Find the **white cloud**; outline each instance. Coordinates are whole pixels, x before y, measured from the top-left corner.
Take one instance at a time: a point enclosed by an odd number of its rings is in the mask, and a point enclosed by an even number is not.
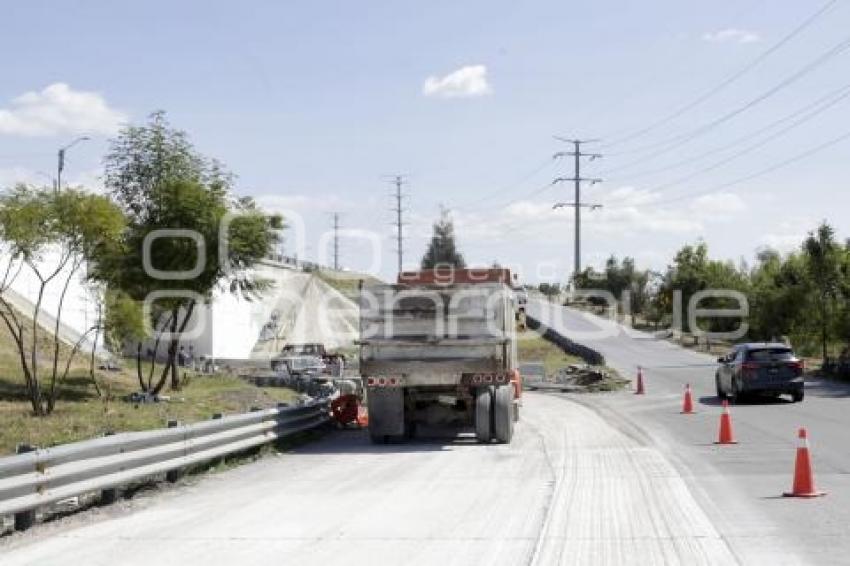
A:
[[[746,44],[755,43],[761,41],[761,36],[756,32],[749,30],[734,28],[728,28],[711,32],[707,32],[702,35],[702,40],[715,43],[731,43]]]
[[[99,93],[73,90],[66,83],[54,83],[39,91],[27,92],[13,99],[8,108],[0,108],[0,134],[6,134],[28,136],[49,136],[63,134],[71,135],[82,134],[114,134],[127,118],[125,114],[109,107],[104,99]]]
[[[783,253],[798,250],[812,228],[817,225],[816,219],[803,216],[780,221],[775,227],[776,232],[770,232],[763,234],[759,240],[759,244],[779,251]]]
[[[693,212],[702,216],[715,218],[731,216],[746,210],[747,206],[743,199],[735,193],[714,193],[701,196],[692,201],[690,207]]]
[[[20,183],[40,187],[51,187],[55,182],[55,177],[45,171],[28,169],[24,167],[16,166],[5,168],[0,168],[0,189],[12,187]],[[102,194],[104,190],[100,169],[92,169],[69,175],[67,178],[63,177],[63,188],[81,188],[91,192]]]
[[[492,89],[487,79],[487,68],[483,64],[462,67],[444,76],[429,76],[425,81],[423,88],[423,95],[444,98],[468,98],[484,96],[492,93]]]
[[[685,237],[705,232],[708,226],[733,220],[747,210],[746,202],[734,193],[718,193],[702,196],[696,199],[668,205],[664,203],[666,195],[625,185],[598,197],[599,202],[608,202],[612,205],[592,211],[585,209],[582,216],[583,227],[589,234],[610,237],[630,237],[658,235]],[[508,242],[518,237],[539,243],[550,241],[553,233],[562,234],[572,230],[574,214],[571,208],[553,210],[551,202],[518,201],[494,213],[453,213],[457,232],[472,245],[496,242]]]
[[[14,167],[0,168],[0,188],[11,187],[20,183],[35,185],[50,185],[52,182],[51,176],[46,173],[33,171],[23,167],[15,166]]]
[[[345,210],[351,207],[350,203],[334,195],[318,195],[312,196],[301,194],[286,195],[274,194],[262,194],[254,197],[258,204],[263,208],[270,211],[295,211],[302,212],[317,211],[321,212]]]

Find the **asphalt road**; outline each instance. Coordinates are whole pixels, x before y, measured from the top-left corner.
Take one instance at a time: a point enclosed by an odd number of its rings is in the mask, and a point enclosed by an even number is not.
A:
[[[644,333],[630,331],[608,320],[568,309],[538,303],[530,305],[529,312],[549,320],[552,326],[605,354],[607,363],[628,377],[634,378],[638,365],[643,366],[647,395],[639,396],[626,392],[614,395],[574,397],[612,421],[619,420],[645,436],[676,466],[700,504],[742,564],[782,563],[845,564],[850,562],[850,386],[827,381],[811,381],[806,383],[806,399],[801,403],[763,399],[744,400],[731,408],[734,429],[739,445],[715,446],[721,409],[714,392],[715,357],[683,349]],[[798,427],[808,428],[817,486],[829,493],[826,497],[807,500],[780,497],[791,486]],[[684,384],[691,383],[697,415],[680,415]]]
[[[719,409],[714,398],[711,359],[638,334],[629,335],[618,326],[557,308],[552,323],[573,335],[602,328],[605,335],[581,339],[603,351],[611,364],[629,376],[638,364],[646,366],[647,396],[626,393],[569,396],[534,392],[525,396],[522,420],[511,445],[477,445],[468,432],[455,438],[427,438],[400,445],[372,446],[363,431],[339,431],[297,450],[201,479],[198,483],[150,497],[136,508],[42,527],[28,535],[0,541],[0,562],[3,566],[48,565],[327,564],[542,564],[847,564],[849,540],[850,491],[844,470],[848,469],[846,389],[815,384],[802,404],[778,403],[737,405],[732,410],[739,445],[715,447]],[[830,495],[814,500],[783,499],[780,494],[790,487],[797,426],[809,426],[818,482]],[[679,415],[683,383],[693,384],[698,414]]]

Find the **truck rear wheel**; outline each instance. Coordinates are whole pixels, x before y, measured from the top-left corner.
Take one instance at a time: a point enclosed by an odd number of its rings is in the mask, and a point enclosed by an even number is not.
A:
[[[493,387],[482,387],[476,390],[475,409],[475,435],[479,442],[489,443],[491,439],[491,430],[493,399]]]
[[[514,424],[513,387],[507,386],[502,386],[495,389],[494,417],[493,421],[494,427],[494,435],[497,441],[501,443],[510,443],[512,439]]]

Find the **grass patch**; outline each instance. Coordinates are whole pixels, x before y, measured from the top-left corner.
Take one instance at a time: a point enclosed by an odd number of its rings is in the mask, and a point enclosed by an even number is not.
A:
[[[275,406],[279,402],[292,402],[297,395],[294,391],[283,388],[260,388],[233,375],[194,375],[189,384],[178,392],[162,392],[171,397],[170,402],[134,404],[123,401],[125,395],[138,390],[137,383],[125,371],[101,377],[101,384],[106,386],[108,393],[102,398],[98,397],[88,377],[73,376],[62,389],[54,412],[46,417],[34,417],[23,391],[23,381],[0,380],[0,453],[13,453],[16,444],[21,442],[44,447],[97,437],[107,432],[138,431],[165,427],[167,420],[178,420],[189,423],[208,419],[215,413],[229,414],[247,412],[252,406],[265,407]]]
[[[373,276],[367,274],[351,272],[338,272],[322,270],[318,270],[313,273],[323,281],[350,299],[354,300],[358,297],[360,281],[362,281],[366,284],[372,284],[381,283],[381,281]]]
[[[57,386],[58,394],[54,413],[46,417],[35,417],[28,399],[16,349],[6,326],[0,324],[0,454],[13,453],[17,443],[24,443],[44,447],[97,437],[107,432],[137,431],[164,427],[169,419],[192,422],[208,419],[215,413],[228,414],[246,412],[253,406],[270,407],[280,402],[292,402],[298,394],[286,388],[261,388],[230,374],[211,375],[189,374],[188,382],[181,391],[170,391],[166,388],[162,393],[171,397],[169,402],[134,405],[122,400],[126,395],[139,390],[134,360],[125,360],[125,368],[118,372],[96,371],[103,395],[99,397],[89,375],[87,353],[75,356],[67,381]],[[52,362],[52,344],[45,333],[41,333],[38,347],[40,376],[43,381]],[[70,348],[64,345],[60,348],[60,368],[64,367]],[[148,367],[147,362],[143,371],[146,378]]]
[[[585,363],[581,358],[564,353],[561,349],[542,338],[538,333],[531,330],[517,332],[518,344],[518,356],[520,363],[543,363],[545,375],[545,379],[552,379],[558,371],[571,365],[577,365],[585,368]],[[607,366],[594,367],[605,373],[608,377],[585,386],[587,392],[596,392],[615,391],[623,388],[629,382],[620,377],[616,370]]]
[[[520,363],[543,362],[545,374],[548,378],[558,370],[572,364],[585,364],[580,358],[564,353],[561,349],[542,338],[539,333],[529,330],[517,332],[517,344],[518,356]]]

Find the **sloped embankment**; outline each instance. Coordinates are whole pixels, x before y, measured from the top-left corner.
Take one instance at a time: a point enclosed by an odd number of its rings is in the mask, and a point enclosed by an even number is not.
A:
[[[575,356],[580,358],[588,364],[595,366],[605,366],[605,361],[604,356],[599,352],[587,346],[577,343],[556,331],[548,327],[530,315],[526,315],[526,323],[529,329],[533,330],[540,334],[544,339],[558,347],[567,354]]]

